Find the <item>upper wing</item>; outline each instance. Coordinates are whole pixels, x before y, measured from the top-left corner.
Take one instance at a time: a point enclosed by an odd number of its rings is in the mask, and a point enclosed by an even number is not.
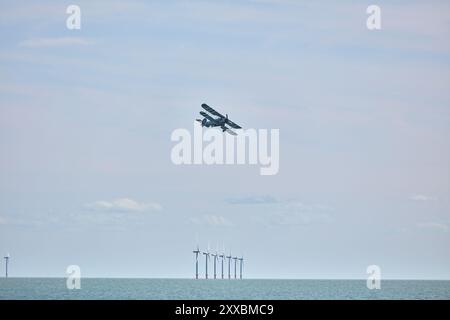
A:
[[[232,127],[233,128],[237,129],[241,129],[242,127],[236,124],[227,118],[226,121],[226,123]]]
[[[214,115],[218,116],[222,118],[226,118],[224,116],[206,104],[202,104],[201,107],[203,108],[207,111]]]
[[[210,116],[210,115],[203,111],[200,112],[201,115],[214,123],[215,123],[215,119]]]

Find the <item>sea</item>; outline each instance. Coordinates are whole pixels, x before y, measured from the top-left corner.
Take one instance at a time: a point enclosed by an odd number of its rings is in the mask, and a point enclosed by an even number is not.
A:
[[[5,300],[29,299],[86,300],[108,299],[121,300],[129,299],[134,300],[184,300],[223,299],[227,300],[258,299],[266,300],[305,299],[365,299],[450,299],[450,281],[432,280],[382,280],[380,289],[368,289],[365,280],[305,280],[251,279],[233,280],[157,279],[81,278],[79,289],[67,289],[66,278],[1,278],[0,283],[0,299]]]

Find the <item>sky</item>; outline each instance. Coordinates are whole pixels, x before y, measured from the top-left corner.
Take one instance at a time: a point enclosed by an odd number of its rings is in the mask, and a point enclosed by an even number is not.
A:
[[[450,279],[450,4],[446,1],[311,1],[69,1],[1,1],[0,17],[0,254],[10,253],[10,277],[64,277],[68,265],[80,265],[82,277],[194,277],[194,248],[226,251],[244,257],[244,278],[366,279],[366,266],[379,265],[382,279]],[[179,127],[192,131],[202,103],[207,103],[245,128],[280,129],[279,173],[271,176],[261,176],[257,165],[175,165],[171,160],[171,133]],[[366,8],[373,3],[381,8],[381,30],[366,29]],[[74,3],[81,8],[81,30],[68,30],[66,7]],[[202,256],[200,274],[204,273]]]

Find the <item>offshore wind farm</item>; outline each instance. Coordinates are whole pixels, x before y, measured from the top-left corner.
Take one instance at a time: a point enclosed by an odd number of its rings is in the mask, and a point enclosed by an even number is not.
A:
[[[231,266],[230,261],[234,259],[234,279],[237,279],[237,268],[236,270],[237,261],[239,261],[239,279],[243,279],[243,268],[244,260],[243,256],[232,256],[230,250],[229,256],[225,256],[224,250],[220,254],[217,250],[212,252],[209,249],[209,248],[202,252],[197,244],[196,249],[192,251],[195,256],[195,271],[194,275],[195,279],[200,279],[199,266],[199,257],[201,253],[204,257],[205,264],[204,275],[204,279],[211,279],[208,273],[208,263],[211,256],[213,260],[213,279],[219,279],[217,274],[219,258],[221,267],[220,272],[220,279],[224,279],[224,260],[228,258],[228,275],[227,279],[231,280]]]
[[[342,279],[327,280],[323,279],[308,279],[244,278],[244,256],[233,254],[231,250],[211,250],[208,245],[203,251],[198,245],[192,251],[194,259],[194,264],[191,269],[193,274],[192,278],[122,278],[80,277],[81,286],[77,288],[72,288],[67,285],[71,275],[64,277],[38,277],[10,276],[9,262],[12,255],[6,254],[4,258],[5,277],[0,277],[0,300],[35,299],[75,300],[96,299],[147,299],[152,300],[171,299],[178,300],[224,299],[237,300],[244,299],[249,300],[330,299],[389,299],[450,299],[450,280],[383,280],[383,290],[367,290],[368,281],[361,279],[346,280]]]

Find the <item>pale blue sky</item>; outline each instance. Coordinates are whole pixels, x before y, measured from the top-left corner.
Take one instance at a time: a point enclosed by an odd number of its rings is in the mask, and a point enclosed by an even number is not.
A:
[[[193,277],[194,265],[192,250],[198,241],[201,247],[221,245],[246,258],[245,275],[254,278],[364,278],[367,265],[378,264],[385,278],[450,278],[450,32],[450,3],[441,1],[377,1],[382,11],[382,31],[366,30],[367,1],[311,2],[269,1],[148,1],[58,1],[0,1],[0,254],[11,252],[11,276],[64,276],[66,265],[79,264],[84,276],[147,277]],[[177,128],[190,128],[202,102],[210,103],[245,128],[280,128],[280,170],[277,176],[260,176],[258,166],[175,166],[170,162],[171,132]],[[67,5],[78,4],[82,12],[82,30],[66,30]]]

